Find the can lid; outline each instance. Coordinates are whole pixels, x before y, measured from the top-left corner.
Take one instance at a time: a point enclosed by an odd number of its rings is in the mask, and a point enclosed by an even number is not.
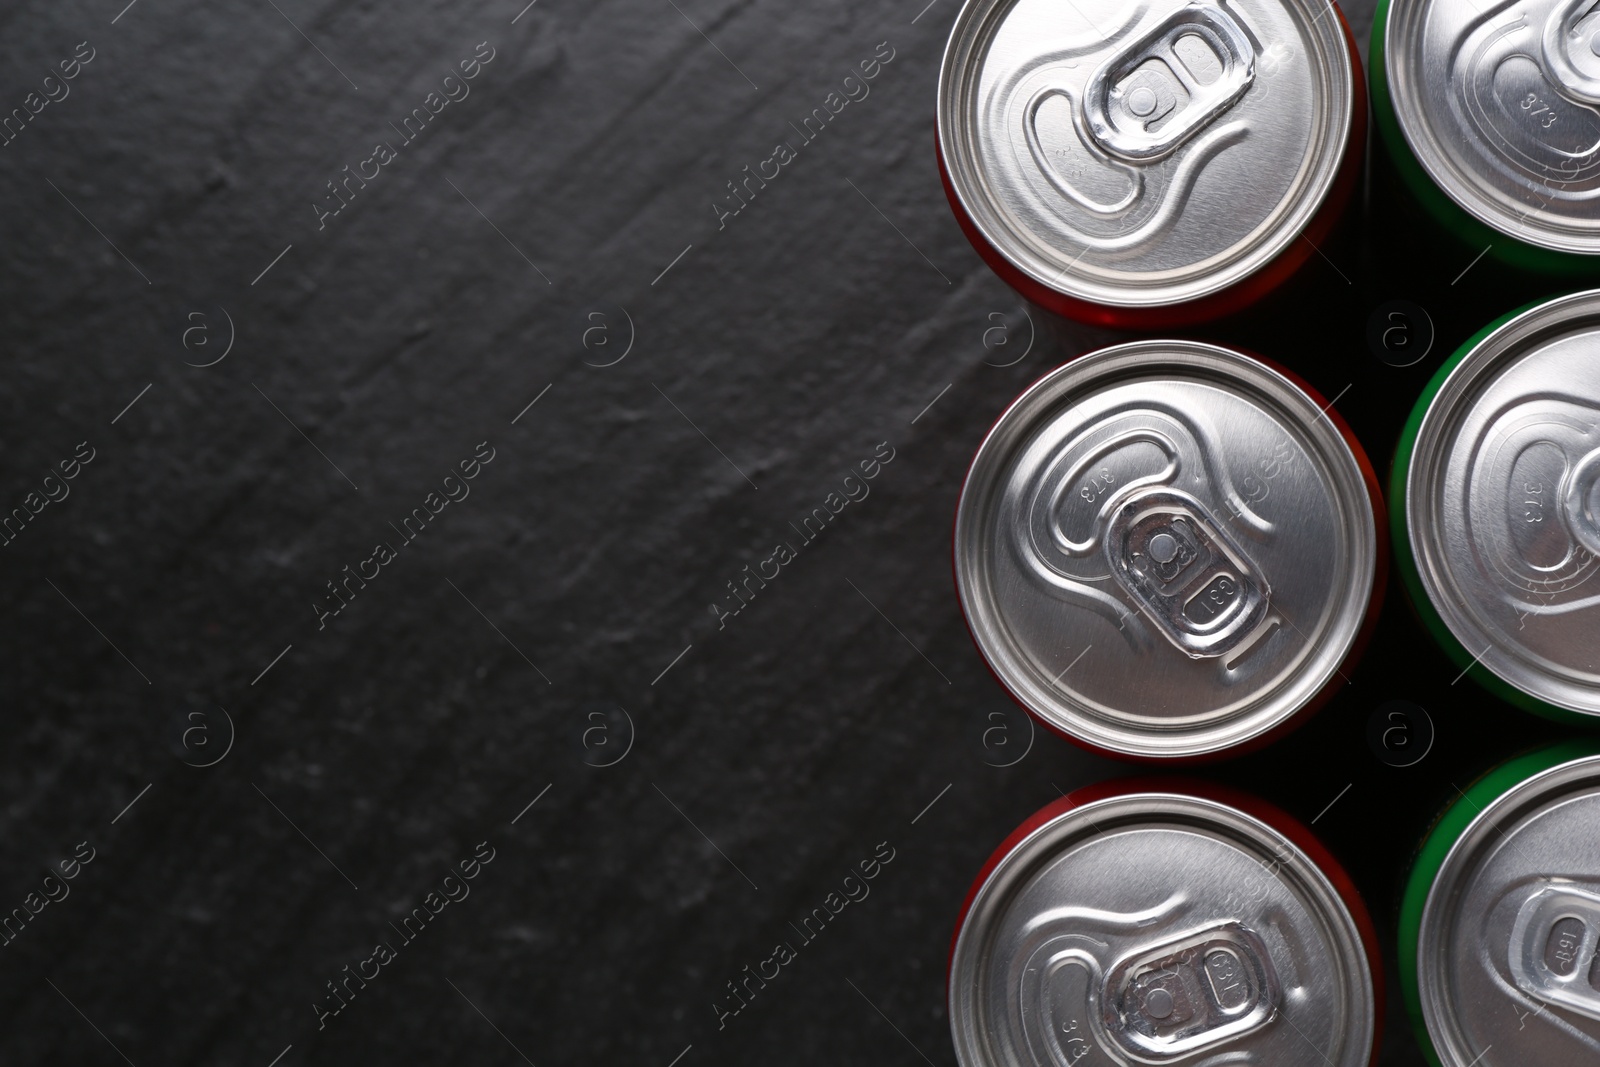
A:
[[[1600,189],[1600,12],[1589,0],[1514,0],[1492,4],[1463,3],[1459,0],[1392,0],[1383,34],[1388,86],[1401,130],[1411,150],[1433,181],[1464,210],[1495,230],[1529,244],[1570,253],[1600,253],[1600,215],[1594,208]]]
[[[1037,826],[995,865],[973,898],[952,953],[949,999],[954,1042],[961,1067],[1060,1067],[1080,1063],[1258,1063],[1284,1067],[1366,1067],[1373,1050],[1376,1013],[1374,985],[1359,927],[1329,878],[1293,841],[1263,821],[1215,800],[1156,790],[1119,795],[1071,808]]]
[[[1600,716],[1600,641],[1596,640],[1600,603],[1600,371],[1600,290],[1556,299],[1514,317],[1484,338],[1449,371],[1420,423],[1406,475],[1405,513],[1408,539],[1422,587],[1450,633],[1484,669],[1540,701],[1575,712]]]
[[[939,144],[953,191],[974,226],[999,253],[1037,283],[1080,300],[1125,307],[1154,307],[1195,300],[1231,286],[1261,268],[1297,239],[1336,183],[1353,125],[1354,69],[1342,22],[1324,0],[1169,0],[1132,4],[1119,0],[967,0],[956,20],[942,63],[938,103]]]
[[[1423,908],[1417,943],[1418,988],[1423,1016],[1435,1049],[1445,1064],[1477,1063],[1481,1067],[1576,1067],[1593,1064],[1600,1053],[1600,832],[1600,757],[1592,756],[1557,765],[1523,780],[1482,808],[1447,853]]]
[[[1002,684],[1045,723],[1101,749],[1147,758],[1202,756],[1253,739],[1292,717],[1332,680],[1360,633],[1376,580],[1377,534],[1371,496],[1352,448],[1318,403],[1282,374],[1231,349],[1184,341],[1146,341],[1113,347],[1080,358],[1041,379],[1010,406],[980,446],[963,489],[956,521],[954,559],[958,592],[973,637]]]

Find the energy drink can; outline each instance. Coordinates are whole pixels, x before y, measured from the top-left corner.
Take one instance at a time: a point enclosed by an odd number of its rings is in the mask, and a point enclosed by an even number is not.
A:
[[[1600,210],[1600,37],[1600,12],[1586,0],[1517,0],[1475,3],[1464,0],[1382,0],[1374,19],[1371,51],[1374,110],[1378,129],[1409,190],[1449,232],[1515,266],[1546,271],[1600,271]]]
[[[1399,944],[1402,989],[1421,1045],[1434,1067],[1586,1067],[1600,1061],[1600,864],[1600,745],[1568,743],[1511,760],[1472,785],[1444,812],[1421,848],[1403,898]]]
[[[1473,337],[1443,366],[1419,400],[1403,432],[1392,473],[1391,498],[1397,556],[1410,597],[1426,625],[1462,670],[1508,701],[1555,718],[1590,723],[1600,721],[1600,401],[1600,291],[1566,296],[1507,316]]]
[[[943,58],[938,95],[938,152],[946,192],[958,221],[980,255],[1021,295],[1059,314],[1102,325],[1152,327],[1193,323],[1237,310],[1268,293],[1319,250],[1358,181],[1365,135],[1365,92],[1360,63],[1343,16],[1329,0],[1166,0],[1133,4],[1120,0],[968,0],[957,17]]]
[[[952,1035],[960,1067],[1091,1067],[1102,1064],[1257,1064],[1275,1067],[1368,1067],[1375,1058],[1381,999],[1374,933],[1365,908],[1338,864],[1298,821],[1252,798],[1194,783],[1115,783],[1074,792],[1033,815],[995,851],[968,894],[951,950],[948,993]]]
[[[997,679],[1021,705],[1058,734],[1109,754],[1148,760],[1196,759],[1264,742],[1307,714],[1340,683],[1378,613],[1384,566],[1380,496],[1366,456],[1331,408],[1286,374],[1237,351],[1187,341],[1144,341],[1088,353],[1042,378],[1012,403],[983,441],[967,474],[956,516],[953,563],[958,594],[972,637]]]

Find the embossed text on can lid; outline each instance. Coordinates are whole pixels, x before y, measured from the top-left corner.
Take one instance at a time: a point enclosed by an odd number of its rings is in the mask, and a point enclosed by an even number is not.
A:
[[[1361,631],[1374,589],[1378,546],[1372,503],[1359,462],[1324,410],[1289,379],[1251,358],[1213,345],[1149,340],[1081,356],[1035,384],[1001,417],[978,451],[962,494],[955,531],[955,565],[959,597],[976,642],[999,679],[1022,704],[1050,725],[1099,748],[1147,758],[1200,756],[1253,739],[1291,718],[1333,680]]]
[[[1384,33],[1385,61],[1393,107],[1408,145],[1434,182],[1464,210],[1495,230],[1532,245],[1572,253],[1600,254],[1600,10],[1589,0],[1505,0],[1478,4],[1456,0],[1392,0]]]
[[[1560,298],[1517,316],[1485,338],[1450,371],[1420,423],[1406,478],[1406,526],[1418,577],[1429,600],[1456,640],[1488,671],[1536,699],[1573,712],[1600,715],[1600,417],[1600,291]]]
[[[1446,854],[1423,908],[1417,943],[1418,988],[1423,1015],[1435,1050],[1448,1067],[1525,1067],[1578,1067],[1595,1063],[1600,1052],[1600,830],[1600,756],[1567,762],[1529,777],[1483,807]]]
[[[938,106],[939,144],[953,190],[972,223],[992,247],[1032,280],[1074,298],[1119,307],[1156,307],[1200,299],[1249,277],[1298,238],[1335,185],[1352,127],[1355,72],[1342,25],[1325,0],[1074,0],[968,0],[957,19],[942,62]]]
[[[1287,837],[1251,815],[1213,800],[1158,790],[1114,796],[1069,809],[1038,826],[997,863],[973,897],[952,953],[949,992],[953,1038],[961,1067],[1058,1067],[1063,1064],[1126,1064],[1256,1063],[1276,1067],[1365,1067],[1372,1053],[1376,1013],[1373,983],[1359,928],[1327,875]]]

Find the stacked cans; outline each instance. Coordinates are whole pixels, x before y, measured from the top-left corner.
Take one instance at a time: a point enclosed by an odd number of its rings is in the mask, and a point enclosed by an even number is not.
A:
[[[1375,620],[1383,557],[1381,504],[1370,465],[1328,405],[1287,374],[1243,353],[1207,344],[1167,340],[1124,344],[1082,357],[1041,379],[1010,406],[984,440],[968,474],[957,513],[954,562],[958,593],[975,642],[1005,689],[1044,724],[1088,748],[1147,761],[1196,760],[1259,745],[1302,720],[1328,693]],[[1366,1067],[1374,1056],[1381,1000],[1370,919],[1345,874],[1302,825],[1256,800],[1199,783],[1157,781],[1075,792],[1033,816],[998,850],[970,892],[951,957],[950,1016],[958,1056],[964,1067],[1095,1062],[1262,1062],[1293,1067]]]
[[[1462,671],[1504,701],[1572,725],[1594,726],[1600,717],[1600,292],[1582,292],[1519,309],[1489,324],[1448,358],[1420,397],[1404,429],[1391,474],[1390,499],[1398,569],[1417,615]],[[1457,793],[1420,848],[1404,893],[1398,943],[1401,984],[1420,1046],[1438,1067],[1575,1067],[1600,1061],[1600,744],[1581,740],[1514,757]],[[1443,0],[1385,0],[1376,14],[1372,41],[1374,109],[1387,150],[1412,198],[1463,245],[1519,269],[1557,277],[1600,277],[1600,5],[1582,0],[1509,0],[1479,5]]]
[[[1004,689],[1050,729],[1099,752],[1148,761],[1194,761],[1261,745],[1299,722],[1328,695],[1375,620],[1384,567],[1382,504],[1370,464],[1331,406],[1286,372],[1238,350],[1177,339],[1124,344],[1085,356],[1038,381],[1003,413],[972,461],[957,514],[954,563],[959,598],[975,642]],[[1020,293],[1059,313],[1100,324],[1162,326],[1202,321],[1246,306],[1292,275],[1333,228],[1359,172],[1364,100],[1351,40],[1336,9],[1306,0],[1128,5],[1107,1],[971,0],[957,18],[940,76],[939,151],[947,192],[959,222],[979,253]],[[958,1057],[966,1067],[1021,1064],[1235,1062],[1366,1067],[1374,1054],[1381,1001],[1370,922],[1347,877],[1301,825],[1250,798],[1188,781],[1078,791],[1032,817],[1000,849],[972,888],[951,956],[950,1011]]]
[[[980,445],[962,488],[954,532],[955,589],[976,647],[1005,692],[1049,729],[1095,752],[1148,763],[1191,763],[1259,748],[1296,726],[1345,682],[1378,617],[1391,536],[1410,603],[1460,669],[1506,701],[1575,724],[1600,717],[1600,291],[1553,300],[1492,322],[1441,367],[1404,428],[1386,505],[1364,452],[1331,405],[1287,371],[1245,351],[1178,339],[1142,340],[1091,352],[1046,375],[1010,404]],[[1361,172],[1366,90],[1344,18],[1327,0],[966,0],[945,51],[938,92],[938,164],[955,217],[980,256],[1022,296],[1062,315],[1103,325],[1164,330],[1237,312],[1283,283],[1332,231]],[[1365,1067],[1375,1062],[1383,999],[1376,942],[1365,907],[1339,865],[1302,824],[1249,796],[1190,780],[1144,780],[1075,791],[1033,815],[996,850],[967,895],[950,956],[949,1011],[962,1067],[1249,1063]],[[1517,758],[1464,791],[1422,847],[1401,912],[1401,983],[1425,1050],[1438,1067],[1595,1064],[1600,1054],[1600,748],[1584,742]],[[1375,113],[1391,158],[1434,217],[1512,264],[1586,270],[1600,251],[1600,0],[1395,0],[1381,4],[1374,28]]]
[[[1600,579],[1600,292],[1582,292],[1517,311],[1487,326],[1446,361],[1417,404],[1401,438],[1391,484],[1397,557],[1412,605],[1443,648],[1468,675],[1502,699],[1559,721],[1588,726],[1600,721]],[[1403,899],[1399,943],[1401,980],[1419,1041],[1436,1065],[1575,1067],[1600,1057],[1600,744],[1585,740],[1513,758],[1466,789],[1440,817],[1419,853]]]

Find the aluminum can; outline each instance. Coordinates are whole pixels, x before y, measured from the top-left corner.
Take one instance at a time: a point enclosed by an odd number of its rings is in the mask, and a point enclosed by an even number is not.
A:
[[[1600,401],[1600,292],[1585,292],[1522,309],[1490,325],[1460,348],[1424,390],[1403,432],[1392,473],[1391,500],[1400,569],[1413,604],[1429,629],[1460,668],[1506,700],[1555,718],[1592,724],[1600,720]]]
[[[1520,0],[1474,3],[1463,0],[1382,0],[1374,18],[1371,53],[1374,108],[1378,129],[1407,186],[1440,222],[1464,241],[1518,267],[1553,271],[1600,271],[1600,129],[1600,20],[1587,0]]]
[[[1232,312],[1262,297],[1318,252],[1359,180],[1365,133],[1365,92],[1360,63],[1343,16],[1329,0],[1073,0],[967,0],[955,21],[941,67],[937,109],[939,166],[955,217],[983,259],[1023,296],[1059,314],[1102,325],[1150,327],[1186,324]]]
[[[959,920],[950,958],[948,996],[953,1041],[960,1067],[1096,1067],[1132,1064],[1255,1064],[1273,1067],[1367,1067],[1374,1061],[1382,1000],[1374,932],[1362,901],[1337,863],[1299,822],[1253,798],[1195,783],[1143,782],[1096,787],[1072,793],[1032,816],[996,850],[972,887]]]
[[[1513,759],[1470,786],[1440,818],[1420,850],[1403,898],[1399,943],[1402,988],[1420,1044],[1435,1067],[1592,1067],[1600,1058],[1600,816],[1600,748],[1592,743],[1568,743]]]
[[[995,676],[1016,700],[1049,728],[1092,749],[1137,760],[1199,759],[1259,744],[1286,730],[1344,682],[1379,608],[1385,559],[1377,482],[1363,452],[1332,409],[1286,373],[1237,351],[1195,342],[1156,340],[1121,345],[1085,355],[1045,376],[1015,400],[986,436],[969,469],[957,509],[953,561],[958,594],[971,635]]]

